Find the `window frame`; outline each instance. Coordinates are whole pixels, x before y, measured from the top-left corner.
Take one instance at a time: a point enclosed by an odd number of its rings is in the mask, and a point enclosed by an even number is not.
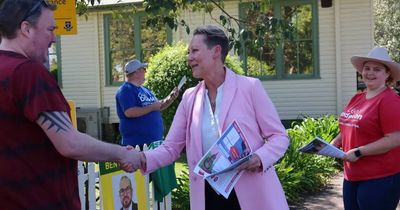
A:
[[[119,86],[123,84],[123,81],[117,82],[113,82],[111,78],[112,78],[111,54],[110,35],[110,22],[112,14],[108,13],[103,15],[103,21],[104,43],[105,69],[105,86]],[[146,14],[146,13],[142,11],[138,11],[133,14],[134,22],[133,28],[134,32],[134,47],[135,55],[137,55],[136,59],[143,60],[143,55],[141,43],[142,39],[141,32],[142,21]],[[172,30],[168,27],[166,27],[166,35],[167,43],[170,44],[172,43]]]
[[[319,34],[318,11],[318,1],[310,0],[273,0],[271,1],[274,14],[274,17],[281,18],[281,9],[283,6],[300,5],[304,5],[306,4],[311,5],[312,19],[311,23],[312,29],[311,37],[312,41],[312,65],[314,70],[312,74],[306,75],[286,75],[284,66],[283,57],[283,42],[278,45],[275,49],[276,56],[275,60],[276,64],[276,76],[254,76],[262,80],[277,80],[310,79],[316,79],[320,78],[319,53]],[[247,51],[244,45],[244,40],[241,40],[243,52],[240,57],[243,62],[243,68],[246,75],[248,70],[247,65]],[[244,2],[239,4],[239,19],[244,19],[245,15],[245,11],[250,7],[251,2]],[[243,27],[243,23],[240,23],[239,25],[240,31]]]

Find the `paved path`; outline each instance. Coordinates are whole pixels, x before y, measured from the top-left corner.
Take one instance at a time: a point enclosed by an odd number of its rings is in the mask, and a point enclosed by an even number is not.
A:
[[[294,210],[343,210],[342,191],[342,182],[343,178],[341,173],[332,178],[331,182],[319,192],[312,194],[306,196],[303,200],[300,205],[293,206],[289,209]]]
[[[343,177],[342,172],[332,178],[331,182],[319,192],[306,196],[302,202],[302,204],[297,206],[291,206],[291,210],[344,210],[342,198],[342,187]],[[397,209],[400,210],[400,203]]]

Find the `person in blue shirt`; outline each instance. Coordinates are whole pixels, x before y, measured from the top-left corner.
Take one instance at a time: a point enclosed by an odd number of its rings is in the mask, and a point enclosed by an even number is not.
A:
[[[179,91],[176,86],[167,97],[159,101],[152,91],[142,85],[144,83],[147,63],[142,63],[138,60],[135,59],[128,62],[125,66],[124,70],[126,75],[127,81],[123,83],[116,93],[116,104],[117,114],[120,120],[119,128],[122,139],[121,144],[134,146],[138,145],[141,147],[145,144],[149,145],[152,142],[163,139],[163,129],[164,129],[161,111],[169,106],[177,98]]]

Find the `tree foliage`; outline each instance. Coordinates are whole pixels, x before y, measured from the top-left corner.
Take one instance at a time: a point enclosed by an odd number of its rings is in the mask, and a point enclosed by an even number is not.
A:
[[[113,12],[107,17],[109,22],[108,26],[110,53],[110,59],[112,71],[112,82],[123,82],[124,80],[123,66],[130,60],[136,58],[145,62],[149,60],[152,55],[153,55],[167,43],[167,31],[166,27],[162,25],[158,25],[150,27],[145,26],[145,24],[147,17],[141,14],[135,13],[129,8],[121,8],[118,10]],[[135,49],[136,45],[140,45],[140,51]],[[140,43],[135,43],[139,40],[135,37],[140,37]],[[157,30],[157,34],[153,32]]]
[[[400,62],[400,35],[399,37],[400,31],[400,1],[396,0],[374,0],[375,16],[375,39],[376,45],[383,46],[387,48],[392,57],[395,61]]]
[[[278,34],[280,39],[289,38],[293,35],[294,27],[287,21],[278,19],[274,17],[271,11],[271,0],[263,0],[251,3],[251,12],[264,14],[249,20],[242,20],[228,13],[224,8],[224,0],[165,0],[161,1],[157,0],[144,0],[141,6],[148,16],[146,23],[147,26],[167,25],[172,29],[176,30],[179,26],[184,27],[188,35],[191,31],[191,28],[181,16],[182,11],[201,12],[208,14],[217,21],[220,25],[226,29],[230,42],[230,47],[234,49],[239,54],[241,55],[243,47],[257,49],[263,48],[265,43],[273,43],[278,44],[280,40],[273,34]],[[88,4],[92,5],[102,0],[77,0],[78,14],[85,14]],[[216,10],[219,10],[221,14],[218,18],[212,17],[211,13]],[[271,37],[275,37],[274,42],[267,42]],[[136,5],[131,6],[137,11]],[[243,46],[241,40],[245,41]]]
[[[279,39],[284,39],[292,36],[294,29],[290,23],[282,19],[277,19],[271,12],[271,8],[272,0],[263,0],[251,3],[251,10],[255,13],[260,13],[264,14],[249,20],[242,20],[228,13],[224,8],[224,0],[143,0],[141,7],[143,7],[145,12],[149,15],[146,21],[146,26],[166,25],[175,30],[180,26],[184,27],[189,34],[191,29],[184,19],[181,18],[181,11],[200,12],[211,15],[214,10],[219,10],[221,15],[215,19],[221,26],[225,28],[228,33],[231,48],[235,49],[238,54],[242,54],[244,47],[259,50],[263,50],[265,43],[279,44]],[[76,0],[77,13],[80,15],[85,15],[89,5],[94,5],[99,4],[102,0]],[[273,34],[279,34],[279,37],[272,42],[268,42],[272,37],[276,38]],[[136,5],[131,6],[136,10]],[[243,40],[244,44],[240,41]]]
[[[134,31],[132,26],[134,25],[133,13],[112,13],[110,20],[110,26],[109,30],[110,42],[111,59],[112,77],[113,82],[120,82],[124,81],[123,66],[130,60],[136,57],[134,46]]]

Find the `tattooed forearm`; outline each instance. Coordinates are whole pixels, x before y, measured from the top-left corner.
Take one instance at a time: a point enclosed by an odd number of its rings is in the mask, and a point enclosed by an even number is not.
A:
[[[47,130],[49,130],[53,128],[53,126],[56,130],[56,132],[57,132],[61,131],[59,130],[66,131],[71,128],[71,122],[69,119],[69,118],[65,112],[45,112],[41,114],[38,120],[38,121],[42,126],[47,123],[48,125]]]

